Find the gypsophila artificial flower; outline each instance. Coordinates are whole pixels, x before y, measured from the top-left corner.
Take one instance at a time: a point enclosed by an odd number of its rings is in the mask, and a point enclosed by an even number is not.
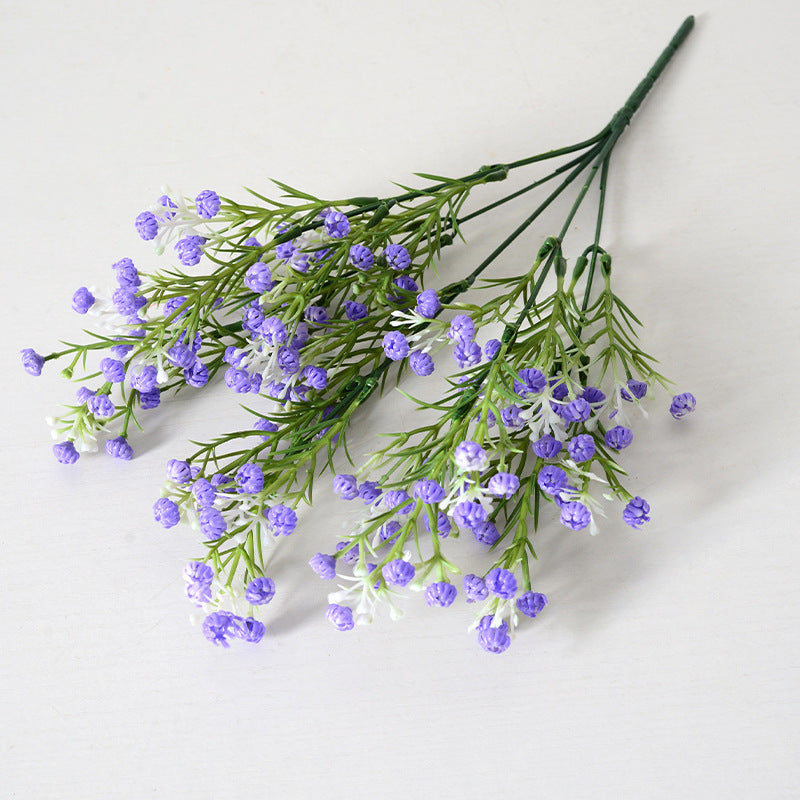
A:
[[[68,441],[53,445],[53,452],[59,463],[68,465],[76,463],[80,456],[75,447],[73,442]]]
[[[254,579],[249,583],[246,589],[246,599],[252,605],[266,605],[272,600],[276,592],[275,582],[270,578],[262,576]]]
[[[353,629],[355,624],[354,622],[352,609],[336,604],[330,604],[327,609],[326,614],[327,619],[331,622],[336,629],[340,631],[348,631]]]
[[[584,141],[505,164],[487,165],[459,179],[421,177],[427,184],[385,197],[329,201],[279,183],[280,200],[255,193],[247,203],[227,201],[209,188],[187,198],[168,189],[134,219],[135,232],[169,263],[142,274],[127,256],[113,263],[109,287],[80,287],[72,297],[73,308],[99,327],[87,344],[68,344],[47,355],[22,350],[23,368],[38,376],[47,360],[63,360],[62,376],[79,384],[78,401],[50,420],[56,458],[68,465],[100,445],[115,459],[145,458],[146,443],[130,445],[136,430],[165,400],[186,389],[224,381],[230,403],[245,399],[246,420],[169,462],[162,495],[153,505],[154,520],[167,529],[182,521],[195,530],[207,556],[184,569],[186,597],[205,612],[201,631],[210,642],[226,649],[234,638],[253,643],[265,638],[264,608],[276,593],[269,569],[275,553],[304,539],[290,535],[303,526],[299,508],[310,503],[321,474],[331,474],[337,495],[353,500],[347,534],[308,562],[315,573],[337,585],[322,608],[338,631],[372,621],[383,604],[399,618],[405,587],[421,591],[430,607],[448,607],[457,600],[459,546],[483,564],[463,579],[465,602],[479,604],[474,625],[479,646],[493,654],[507,650],[515,629],[540,614],[548,599],[534,590],[534,533],[547,524],[597,534],[606,503],[621,503],[623,520],[637,530],[650,520],[650,506],[630,488],[618,454],[633,441],[630,411],[652,390],[669,385],[637,340],[640,322],[619,296],[610,254],[600,244],[611,152],[654,82],[693,25],[689,18],[622,108],[598,134]],[[427,417],[381,439],[381,446],[359,465],[348,437],[361,410],[408,375],[445,377],[424,399],[415,399]],[[469,273],[453,275],[438,291],[424,288],[431,274],[447,275],[449,246],[464,241],[469,222],[551,180],[554,188]],[[465,205],[485,185],[551,162],[550,172],[483,206]],[[532,242],[524,237],[556,195],[575,198],[561,226]],[[598,214],[588,243],[572,219],[591,197]],[[516,241],[513,273],[485,278],[483,274]],[[669,412],[678,419],[695,410],[695,398],[687,393],[673,397]]]
[[[125,437],[120,436],[109,440],[105,444],[105,450],[108,455],[119,460],[130,461],[133,457],[133,449]]]
[[[637,496],[630,500],[623,511],[623,521],[632,527],[638,528],[650,521],[650,505],[642,498]]]
[[[452,583],[441,581],[429,585],[425,591],[425,597],[427,605],[433,607],[448,607],[452,605],[456,598],[457,594],[457,589]]]
[[[336,574],[336,561],[333,556],[321,553],[317,553],[309,560],[309,564],[314,571],[318,574],[320,578],[328,580],[334,578]]]
[[[516,601],[516,606],[519,611],[530,618],[535,618],[543,609],[548,602],[547,598],[544,594],[527,591],[520,595]]]
[[[674,419],[680,419],[695,410],[696,406],[696,398],[690,393],[683,393],[673,397],[669,410]]]

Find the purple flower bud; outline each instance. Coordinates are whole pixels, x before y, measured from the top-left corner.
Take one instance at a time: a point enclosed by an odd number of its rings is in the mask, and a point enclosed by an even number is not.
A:
[[[249,377],[250,379],[249,393],[259,394],[260,392],[263,379],[261,374],[256,373]]]
[[[132,389],[137,390],[141,393],[146,393],[156,388],[157,380],[157,370],[153,365],[140,366],[129,369],[129,383]]]
[[[291,241],[282,242],[275,246],[275,253],[277,258],[282,261],[290,261],[296,250],[295,240],[289,240]]]
[[[531,618],[535,618],[543,609],[547,603],[547,597],[543,594],[528,591],[520,595],[516,602],[516,606],[521,613]]]
[[[411,294],[418,292],[418,285],[409,275],[401,275],[393,280],[393,285],[404,292]],[[400,303],[407,299],[404,295],[393,295],[389,295],[389,300],[395,303]]]
[[[56,458],[59,463],[69,465],[74,464],[78,460],[80,456],[76,449],[72,441],[66,441],[53,446],[53,452]]]
[[[300,369],[300,362],[299,353],[288,347],[284,346],[279,349],[277,357],[277,365],[282,371],[284,376],[288,377],[297,373]]]
[[[522,409],[518,406],[513,404],[508,407],[501,410],[501,418],[505,427],[508,428],[516,428],[524,426],[524,421],[520,415]]]
[[[445,513],[441,511],[437,512],[436,528],[436,532],[439,538],[446,538],[452,530],[452,525],[449,519]],[[429,517],[426,513],[423,517],[424,526],[427,532],[431,534],[431,525]]]
[[[117,459],[128,461],[133,458],[133,450],[125,437],[120,436],[109,440],[105,444],[105,450],[108,455]]]
[[[225,486],[234,482],[232,478],[221,473],[215,473],[210,480],[211,485],[216,489],[222,486]],[[222,490],[228,492],[233,491],[233,487],[229,485],[228,489]]]
[[[329,211],[324,218],[324,229],[326,234],[332,238],[339,239],[346,237],[350,231],[350,224],[348,218],[344,213],[337,211]]]
[[[209,190],[204,190],[197,195],[195,199],[195,208],[198,215],[204,219],[212,219],[219,211],[221,206],[221,202],[216,192]]]
[[[207,366],[197,358],[191,367],[184,369],[184,379],[188,385],[197,388],[201,388],[207,384],[209,380],[209,371]]]
[[[114,291],[112,298],[112,302],[118,312],[124,316],[129,316],[135,313],[136,309],[136,301],[135,290],[124,287],[120,287]]]
[[[227,639],[233,633],[232,626],[232,615],[228,612],[215,612],[208,615],[203,622],[202,629],[204,635],[211,643],[227,648],[230,646]]]
[[[87,401],[89,397],[93,396],[96,393],[86,387],[80,387],[76,392],[76,396],[79,403],[83,404]]]
[[[472,574],[466,574],[463,580],[463,587],[468,603],[479,602],[484,600],[488,597],[489,591],[483,579],[476,575]]]
[[[374,256],[370,248],[362,244],[356,244],[351,247],[349,253],[349,262],[358,269],[366,272],[372,268],[374,261]]]
[[[124,359],[133,349],[133,345],[124,344],[120,344],[114,346],[110,348],[110,353],[116,358],[120,360]]]
[[[72,300],[72,306],[73,310],[80,314],[86,314],[88,310],[95,302],[95,298],[87,287],[80,287],[74,294]]]
[[[393,510],[397,513],[404,514],[409,513],[413,509],[414,505],[410,497],[406,491],[402,490],[391,490],[384,493],[381,506],[389,510]]]
[[[250,375],[246,371],[230,367],[225,373],[224,379],[227,386],[238,393],[246,393],[250,391],[251,385]]]
[[[642,399],[646,394],[649,386],[644,382],[637,381],[633,379],[627,380],[627,389],[622,389],[620,393],[622,399],[631,402],[635,399]]]
[[[303,378],[306,383],[313,388],[319,391],[324,390],[327,386],[327,382],[328,378],[326,369],[310,365],[303,369]]]
[[[591,405],[596,406],[602,404],[606,398],[605,394],[599,389],[595,387],[589,386],[584,388],[583,392],[581,394],[581,398]]]
[[[509,499],[516,493],[519,488],[520,484],[519,478],[514,474],[503,472],[499,472],[490,479],[487,487],[489,492],[495,496]]]
[[[212,506],[216,499],[216,492],[214,488],[208,480],[204,478],[198,478],[195,482],[192,488],[192,493],[198,506],[201,507]]]
[[[245,596],[248,602],[252,605],[264,605],[269,603],[273,598],[276,592],[276,587],[274,582],[271,578],[265,577],[258,577],[249,583],[246,589]]]
[[[605,433],[605,442],[608,447],[618,451],[627,447],[633,442],[633,433],[629,428],[622,426],[616,426]]]
[[[591,416],[592,410],[588,401],[582,397],[570,401],[561,410],[561,417],[568,423],[573,423],[582,422],[586,420]]]
[[[176,243],[174,248],[178,256],[179,261],[185,266],[193,266],[199,263],[203,255],[202,246],[205,242],[204,237],[194,236],[185,236]]]
[[[105,379],[111,383],[119,383],[125,380],[125,366],[121,361],[110,358],[103,358],[100,364],[100,367]]]
[[[410,254],[404,246],[397,244],[389,244],[383,252],[383,256],[388,266],[395,270],[401,271],[406,269],[410,266],[411,260]]]
[[[158,407],[160,403],[160,389],[156,387],[147,392],[140,392],[139,399],[141,409],[147,410]]]
[[[435,366],[432,357],[427,353],[420,350],[415,350],[409,354],[409,363],[413,372],[418,375],[424,377],[431,375],[434,371]]]
[[[246,272],[243,282],[250,290],[258,294],[263,294],[271,290],[275,284],[269,267],[264,262],[256,262]]]
[[[368,315],[367,305],[354,301],[347,300],[344,304],[346,317],[351,321],[357,321],[366,318]]]
[[[481,647],[489,653],[498,654],[507,650],[511,643],[511,639],[508,630],[508,625],[504,620],[497,627],[492,627],[493,615],[488,615],[483,617],[479,625],[478,641]]]
[[[442,486],[435,480],[424,479],[416,482],[413,491],[413,496],[425,503],[429,504],[438,503],[445,499],[446,493]]]
[[[278,346],[284,344],[287,340],[287,332],[284,324],[278,317],[270,316],[262,320],[259,330],[260,334],[268,345],[273,346]],[[236,366],[233,362],[229,362]]]
[[[579,531],[588,526],[591,520],[591,514],[588,508],[580,502],[575,501],[563,503],[561,507],[560,523],[575,531]]]
[[[485,521],[480,523],[473,528],[473,534],[477,542],[491,548],[500,538],[499,532],[495,524],[490,521]]]
[[[625,523],[635,528],[639,528],[646,523],[650,521],[650,507],[646,500],[637,496],[630,500],[623,511],[622,517]]]
[[[234,616],[233,629],[234,635],[239,639],[251,643],[257,643],[261,641],[265,633],[265,624],[254,618],[250,617],[242,619]]]
[[[383,339],[383,349],[388,358],[395,361],[401,360],[409,355],[409,345],[404,335],[397,331],[393,331],[386,334]]]
[[[544,459],[551,459],[556,457],[560,452],[563,444],[549,434],[546,434],[532,444],[532,449],[537,456]]]
[[[454,456],[455,463],[461,470],[465,471],[484,470],[488,464],[488,458],[484,449],[474,441],[465,440],[455,447]]]
[[[581,434],[571,439],[568,444],[568,452],[573,461],[580,463],[587,461],[593,457],[596,448],[593,436],[589,434]]]
[[[389,585],[400,587],[404,587],[413,580],[415,573],[415,567],[410,563],[401,559],[396,559],[386,564],[381,570],[383,577]]]
[[[334,490],[342,499],[347,500],[355,499],[358,495],[357,481],[354,475],[346,474],[337,474],[334,479]]]
[[[382,491],[377,482],[371,481],[365,481],[358,487],[358,496],[363,500],[365,505],[370,505],[381,497]]]
[[[95,417],[102,418],[108,418],[114,415],[116,409],[113,403],[107,394],[97,394],[87,399],[86,404],[88,409]]]
[[[485,522],[487,515],[485,510],[481,504],[474,501],[464,500],[454,506],[452,513],[454,521],[461,527],[472,529]]]
[[[186,303],[188,298],[184,296],[178,296],[169,299],[163,306],[163,317],[167,319],[182,306]],[[177,322],[189,312],[188,306],[175,315],[173,321]]]
[[[669,409],[671,415],[676,419],[680,419],[695,410],[696,406],[696,398],[690,393],[683,393],[674,396]]]
[[[227,524],[225,519],[221,512],[210,506],[201,508],[199,516],[199,522],[201,530],[208,540],[217,540],[227,531]]]
[[[552,496],[554,502],[559,508],[563,508],[565,504],[574,500],[577,495],[578,491],[576,486],[570,485],[568,484],[555,492]]]
[[[180,520],[180,511],[178,505],[173,501],[167,498],[161,498],[153,505],[154,516],[156,521],[166,528],[170,528],[178,524]]]
[[[452,605],[457,595],[457,590],[455,586],[445,581],[441,581],[429,585],[425,591],[426,604],[431,607],[448,607]]]
[[[276,423],[266,418],[260,418],[252,425],[255,430],[263,431],[265,434],[269,434],[278,431],[279,427]],[[260,437],[262,441],[266,441],[270,438],[268,435],[264,435]]]
[[[336,550],[343,553],[341,557],[344,563],[351,565],[353,565],[357,563],[359,559],[359,545],[354,543],[350,540],[346,540],[337,542]]]
[[[189,346],[180,343],[172,346],[167,352],[167,356],[171,363],[182,369],[188,369],[193,365],[196,359],[196,355]]]
[[[441,308],[441,303],[437,294],[434,290],[425,290],[417,295],[416,310],[419,315],[425,318],[430,319],[434,318]]]
[[[569,479],[566,473],[560,468],[554,465],[545,465],[540,471],[537,478],[538,484],[546,494],[553,495],[563,488],[567,486]]]
[[[135,220],[135,227],[138,234],[143,240],[148,241],[153,239],[157,236],[158,230],[158,221],[154,214],[148,211],[139,214]]]
[[[464,344],[473,340],[475,335],[475,326],[474,322],[468,315],[460,314],[453,318],[448,334],[448,338],[457,342]]]
[[[162,207],[161,219],[168,220],[174,218],[175,214],[171,209],[176,209],[177,207],[173,200],[166,195],[162,195],[158,200],[158,204]]]
[[[189,483],[192,479],[192,470],[190,464],[186,461],[175,459],[171,459],[167,462],[166,471],[167,479],[176,483],[181,484]]]
[[[490,361],[495,357],[501,348],[501,344],[500,340],[496,339],[490,339],[486,344],[484,348],[484,352],[487,360]]]
[[[349,631],[353,629],[355,624],[354,622],[352,609],[348,607],[335,604],[330,604],[326,611],[326,617],[338,631]]]
[[[239,492],[244,493],[255,494],[259,492],[263,489],[264,481],[264,477],[263,473],[256,463],[246,463],[237,470],[236,477],[236,481],[239,486]]]
[[[258,300],[244,308],[242,319],[242,327],[252,334],[261,334],[261,329],[264,322],[264,316],[263,312],[258,304]]]
[[[486,585],[490,592],[503,599],[511,599],[516,593],[518,587],[516,578],[512,572],[506,569],[500,568],[494,568],[488,574],[486,580]]]
[[[336,574],[336,559],[331,555],[321,553],[317,553],[310,559],[309,564],[314,572],[318,574],[320,578],[328,580],[334,578]]]
[[[549,381],[552,396],[555,400],[560,401],[564,400],[568,394],[568,388],[566,384],[558,378],[551,378]]]
[[[286,402],[287,391],[285,383],[272,381],[267,386],[264,393],[269,397],[282,403]]]
[[[306,320],[312,324],[323,325],[327,324],[329,320],[328,314],[325,308],[320,306],[312,306],[314,305],[306,307],[304,315]]]
[[[381,527],[378,532],[379,538],[383,543],[393,543],[401,527],[400,523],[394,520],[390,520]]]
[[[43,357],[30,348],[21,350],[22,363],[26,372],[33,376],[40,376],[45,360]]]
[[[302,349],[308,341],[310,337],[309,329],[306,323],[301,321],[297,325],[294,332],[294,335],[289,346],[298,351]]]
[[[283,504],[277,504],[271,508],[265,513],[268,523],[276,533],[284,536],[288,536],[295,530],[297,523],[297,516],[294,510]]]
[[[120,287],[134,290],[141,285],[141,279],[135,266],[130,258],[124,258],[119,261],[114,263],[112,267],[116,273],[117,281]]]
[[[544,375],[540,370],[533,368],[528,369],[521,369],[519,373],[519,380],[514,379],[514,392],[521,397],[538,394],[543,391],[547,383]]]
[[[460,369],[465,369],[476,365],[481,362],[482,355],[482,351],[479,345],[473,341],[463,343],[459,342],[455,347],[453,353],[453,357]]]
[[[183,574],[184,580],[189,583],[202,584],[210,585],[213,581],[214,575],[213,569],[209,565],[202,562],[190,562],[184,567]]]

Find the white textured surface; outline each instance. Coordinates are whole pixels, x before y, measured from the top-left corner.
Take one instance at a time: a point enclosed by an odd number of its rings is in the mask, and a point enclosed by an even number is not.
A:
[[[796,797],[798,780],[798,444],[798,125],[796,33],[800,16],[794,3],[710,2],[704,8],[670,0],[591,2],[233,2],[41,3],[1,1],[0,6],[0,145],[4,223],[3,407],[0,656],[0,797],[18,800],[243,797],[389,798],[523,796],[571,798]],[[149,251],[134,239],[129,222],[165,182],[190,192],[209,187],[239,197],[241,184],[264,188],[270,175],[326,196],[383,193],[417,169],[453,174],[588,137],[620,106],[687,13],[698,13],[697,27],[619,143],[612,166],[605,244],[614,253],[620,292],[645,321],[644,347],[661,359],[663,371],[699,398],[698,413],[681,427],[657,415],[638,428],[647,444],[625,458],[633,480],[657,511],[647,534],[612,522],[594,539],[551,527],[540,532],[538,583],[551,605],[502,658],[488,657],[464,631],[471,615],[463,604],[436,615],[413,600],[406,619],[338,635],[323,618],[324,588],[302,564],[336,534],[349,513],[324,490],[276,569],[281,591],[269,635],[261,647],[216,651],[188,624],[179,569],[197,550],[189,530],[160,531],[149,514],[167,458],[185,453],[183,441],[223,430],[238,413],[225,391],[170,406],[135,444],[141,455],[129,465],[86,459],[72,470],[54,463],[42,419],[72,391],[51,371],[35,382],[18,368],[19,347],[46,348],[81,335],[68,301],[78,284],[101,283],[110,263],[128,253],[146,265]],[[465,272],[517,216],[509,215],[476,231],[472,251],[454,252],[446,268]],[[411,413],[395,396],[362,416],[363,444]]]

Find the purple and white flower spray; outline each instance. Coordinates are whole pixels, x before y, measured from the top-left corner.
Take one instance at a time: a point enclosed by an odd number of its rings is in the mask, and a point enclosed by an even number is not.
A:
[[[82,452],[100,448],[121,462],[141,455],[132,434],[142,415],[179,391],[194,392],[220,379],[253,415],[249,422],[168,463],[162,495],[153,505],[154,520],[168,530],[184,522],[196,530],[206,555],[185,568],[186,597],[203,612],[198,621],[207,640],[226,649],[234,639],[257,643],[270,631],[265,615],[281,589],[270,563],[277,548],[302,546],[303,511],[320,470],[333,470],[335,492],[363,516],[327,553],[305,554],[308,573],[338,584],[321,608],[334,629],[342,632],[374,619],[382,604],[397,618],[400,598],[410,589],[422,592],[432,613],[444,613],[460,599],[480,605],[474,626],[481,647],[492,654],[506,651],[522,617],[539,618],[548,601],[531,576],[534,534],[541,524],[561,525],[565,532],[596,532],[607,501],[624,504],[617,517],[636,531],[651,523],[651,504],[625,487],[622,462],[637,445],[631,411],[643,408],[666,382],[636,341],[638,320],[611,287],[611,258],[599,243],[610,154],[652,84],[693,26],[689,17],[649,74],[607,126],[586,141],[508,163],[485,166],[457,180],[421,176],[429,184],[388,196],[326,201],[279,183],[281,201],[254,194],[255,200],[242,205],[206,188],[189,198],[167,190],[132,222],[137,235],[171,263],[159,271],[143,274],[127,256],[112,264],[113,286],[79,286],[68,303],[99,328],[92,341],[43,355],[28,347],[21,351],[23,369],[37,377],[50,361],[64,360],[63,376],[81,382],[76,403],[52,422],[56,460],[74,465]],[[351,420],[378,389],[406,374],[427,382],[449,374],[439,401],[419,404],[438,414],[431,423],[396,434],[360,468],[338,469]],[[437,289],[425,287],[427,277],[470,220],[552,179],[557,187],[466,276]],[[553,199],[582,176],[584,181],[559,233],[544,240],[527,272],[478,284],[483,273],[537,220]],[[596,176],[600,182],[596,235],[568,273],[564,242]],[[548,175],[469,213],[463,210],[477,188],[552,158],[558,163]],[[487,561],[484,574],[461,577],[455,550],[463,545]],[[668,410],[679,421],[695,410],[697,398],[686,392],[674,396]]]

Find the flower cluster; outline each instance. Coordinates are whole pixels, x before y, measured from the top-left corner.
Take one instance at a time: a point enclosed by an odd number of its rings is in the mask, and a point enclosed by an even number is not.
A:
[[[623,453],[635,443],[634,417],[666,382],[637,341],[639,321],[612,288],[611,257],[599,244],[610,154],[650,87],[693,25],[688,19],[640,86],[605,128],[588,140],[509,163],[488,165],[458,179],[421,175],[428,185],[392,196],[324,200],[281,183],[282,201],[254,193],[251,203],[236,203],[207,188],[192,198],[168,190],[133,220],[136,234],[176,266],[144,273],[126,256],[112,265],[113,286],[80,286],[71,297],[72,309],[95,323],[91,341],[43,355],[28,347],[21,352],[23,368],[38,377],[49,361],[66,360],[62,375],[77,382],[76,402],[51,422],[56,460],[69,466],[100,446],[117,461],[134,459],[129,430],[171,394],[202,389],[219,377],[235,400],[247,399],[250,425],[221,434],[184,457],[171,459],[152,516],[166,530],[184,522],[198,532],[205,553],[184,568],[186,596],[202,613],[201,632],[212,643],[226,648],[234,638],[256,643],[267,633],[266,609],[278,590],[270,563],[281,543],[300,540],[301,514],[321,470],[332,470],[335,494],[365,509],[350,531],[325,553],[308,554],[310,570],[337,585],[324,604],[324,615],[339,632],[370,621],[383,603],[397,618],[399,596],[418,589],[431,609],[452,607],[460,597],[480,606],[473,627],[484,651],[505,652],[522,618],[537,618],[549,600],[534,588],[529,560],[537,527],[553,520],[570,531],[596,533],[607,502],[618,502],[621,521],[639,531],[651,521],[651,505],[624,487]],[[337,471],[352,418],[373,395],[408,372],[421,377],[444,374],[448,387],[436,403],[417,402],[438,416],[422,427],[394,434],[353,473]],[[474,270],[436,290],[424,287],[427,278],[471,220],[552,181],[554,187]],[[480,277],[580,176],[586,176],[559,232],[544,239],[526,273],[487,280]],[[595,237],[568,273],[564,241],[596,175],[601,180]],[[553,159],[560,163],[551,172],[483,207],[464,212],[476,189],[519,169]],[[461,571],[449,553],[464,541],[487,559],[482,575]],[[675,394],[668,410],[677,421],[696,410],[693,394]]]

